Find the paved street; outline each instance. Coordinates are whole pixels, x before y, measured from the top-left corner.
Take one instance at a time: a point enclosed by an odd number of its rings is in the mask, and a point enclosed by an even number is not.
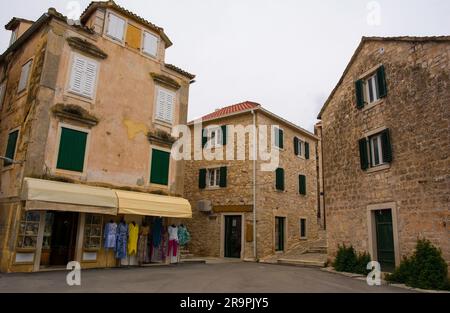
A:
[[[388,286],[374,287],[368,286],[365,281],[356,280],[339,275],[323,272],[317,269],[250,263],[224,263],[220,264],[186,264],[170,267],[158,267],[100,270],[88,270],[82,272],[82,287],[70,287],[66,285],[66,272],[51,272],[27,274],[0,274],[0,292],[128,292],[163,293],[177,292],[182,293],[212,293],[261,292],[291,293],[304,292],[354,292],[358,293],[397,292],[405,292],[406,290]]]

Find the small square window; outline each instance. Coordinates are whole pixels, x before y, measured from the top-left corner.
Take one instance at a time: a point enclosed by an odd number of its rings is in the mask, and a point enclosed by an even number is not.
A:
[[[125,30],[126,22],[126,21],[118,16],[112,13],[108,13],[108,25],[107,29],[106,34],[110,37],[123,43]]]
[[[212,169],[208,169],[207,171],[206,180],[207,187],[210,188],[220,187],[220,168],[216,168]]]
[[[217,128],[213,129],[209,129],[208,132],[209,133],[208,138],[208,147],[219,147],[221,146],[223,141],[222,136],[222,132],[221,128]]]
[[[170,161],[170,152],[168,152],[156,149],[153,149],[152,151],[151,170],[150,183],[154,184],[167,186],[169,183]]]
[[[84,171],[85,157],[88,133],[68,128],[62,127],[61,129],[61,133],[59,149],[57,164],[56,169],[64,170],[82,173]]]
[[[175,93],[162,87],[158,87],[156,103],[156,119],[163,122],[171,124],[173,123],[173,119],[175,102]]]
[[[369,104],[370,104],[379,100],[380,98],[379,92],[378,79],[377,74],[371,76],[364,81],[364,92],[365,102]]]
[[[143,51],[144,53],[149,55],[155,57],[157,56],[158,44],[158,37],[148,32],[144,32],[143,45]]]

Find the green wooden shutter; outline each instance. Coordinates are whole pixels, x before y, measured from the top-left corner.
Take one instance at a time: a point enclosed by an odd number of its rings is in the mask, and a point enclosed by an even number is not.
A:
[[[279,148],[282,149],[284,148],[284,131],[281,129],[279,129]]]
[[[284,169],[280,168],[279,167],[276,171],[276,189],[282,191],[284,191],[285,187],[284,180]]]
[[[227,186],[227,167],[221,167],[220,170],[220,179],[219,186],[223,188],[226,188]]]
[[[294,137],[294,151],[296,156],[299,156],[300,155],[299,146],[299,139],[296,137]]]
[[[151,174],[150,182],[153,184],[164,185],[168,186],[169,180],[170,158],[170,154],[169,152],[153,149],[152,151]]]
[[[392,148],[390,138],[390,133],[389,129],[386,129],[381,135],[382,144],[382,148],[383,162],[386,163],[391,163],[393,158],[392,153]]]
[[[357,103],[357,107],[358,109],[362,109],[363,108],[365,104],[364,97],[363,84],[364,86],[363,80],[359,80],[355,82],[356,95]]]
[[[201,137],[202,139],[202,148],[205,148],[206,145],[208,140],[207,135],[207,131],[206,129],[202,129]]]
[[[366,138],[362,138],[364,139],[359,140],[360,161],[362,170],[367,170],[369,167],[368,151],[367,146],[367,142]]]
[[[310,158],[310,146],[308,142],[303,143],[305,144],[305,157],[308,161]]]
[[[304,175],[299,175],[299,193],[302,195],[306,195],[306,176]]]
[[[221,125],[222,133],[222,144],[225,145],[227,144],[227,125],[223,125],[222,127]]]
[[[383,65],[379,68],[378,67],[377,74],[378,87],[379,97],[382,98],[383,98],[387,96],[387,84],[386,80],[385,69]]]
[[[200,169],[199,174],[199,188],[201,189],[205,189],[206,187],[206,180],[207,170],[205,169]]]
[[[87,138],[88,134],[84,132],[66,128],[61,128],[61,136],[58,156],[57,167],[59,169],[78,172],[83,172],[84,168],[85,155],[86,149]]]
[[[15,131],[10,133],[8,137],[7,147],[5,155],[5,157],[10,159],[14,160],[16,147],[18,138],[19,131],[17,130]],[[10,161],[4,160],[4,166],[8,166],[13,164]]]

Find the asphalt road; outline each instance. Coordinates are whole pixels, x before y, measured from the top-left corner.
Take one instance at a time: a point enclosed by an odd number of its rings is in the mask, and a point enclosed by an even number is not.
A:
[[[331,273],[323,272],[318,269],[251,263],[225,263],[221,264],[184,264],[176,266],[160,267],[90,270],[82,271],[81,276],[81,286],[69,287],[66,283],[67,272],[63,271],[25,274],[0,274],[0,292],[41,292],[45,293],[98,292],[116,292],[120,293],[133,292],[156,293],[261,293],[319,293],[390,293],[407,292],[407,290],[389,286],[368,286],[366,282]]]

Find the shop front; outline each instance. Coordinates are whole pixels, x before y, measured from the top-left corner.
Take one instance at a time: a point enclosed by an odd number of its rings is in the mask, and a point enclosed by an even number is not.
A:
[[[178,238],[183,237],[184,228],[179,225],[172,225],[170,221],[193,217],[188,200],[179,198],[81,185],[25,178],[21,196],[22,206],[15,247],[11,264],[11,271],[18,272],[38,271],[60,267],[64,269],[69,261],[78,261],[83,268],[93,268],[114,267],[126,265],[142,265],[156,263],[178,262],[179,255],[177,248],[183,241]]]

